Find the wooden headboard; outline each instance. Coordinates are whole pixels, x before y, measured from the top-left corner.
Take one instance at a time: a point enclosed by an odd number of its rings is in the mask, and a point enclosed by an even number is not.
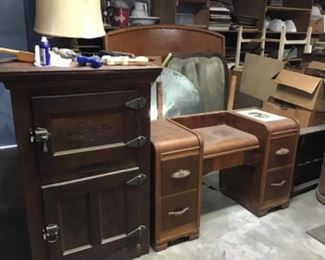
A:
[[[104,39],[104,46],[106,50],[128,52],[136,54],[134,55],[155,56],[164,56],[170,53],[179,53],[183,54],[198,53],[218,53],[224,56],[225,52],[225,40],[223,35],[203,29],[196,28],[191,26],[175,25],[151,25],[147,26],[137,26],[120,29],[113,31],[107,33]]]

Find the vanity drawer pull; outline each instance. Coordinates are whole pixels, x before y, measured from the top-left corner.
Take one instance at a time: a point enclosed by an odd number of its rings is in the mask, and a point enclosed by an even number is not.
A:
[[[282,180],[281,182],[277,183],[271,183],[271,186],[274,187],[279,187],[283,186],[286,182],[286,180]]]
[[[171,216],[180,216],[184,214],[188,211],[189,211],[190,208],[188,207],[184,208],[183,210],[177,211],[172,211],[168,212],[168,215]]]
[[[289,154],[290,150],[287,148],[281,147],[281,148],[275,151],[275,154],[279,156],[283,156]]]
[[[174,179],[180,179],[188,177],[191,173],[191,171],[189,170],[179,169],[179,170],[171,174],[171,177]]]

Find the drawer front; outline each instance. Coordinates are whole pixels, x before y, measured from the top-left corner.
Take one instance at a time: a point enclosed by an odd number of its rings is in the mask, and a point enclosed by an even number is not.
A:
[[[177,195],[162,199],[161,206],[161,231],[163,232],[187,224],[195,222],[197,219],[198,195],[198,191],[192,191],[194,192],[189,192]]]
[[[197,156],[192,156],[163,161],[161,167],[162,167],[161,172],[161,186],[162,196],[164,196],[184,191],[198,187],[199,161],[199,155],[195,155]]]
[[[122,91],[78,94],[74,95],[42,96],[32,97],[34,124],[34,129],[45,129],[50,133],[46,141],[39,140],[36,145],[42,179],[43,183],[67,180],[72,178],[83,177],[88,174],[102,173],[111,170],[115,170],[116,165],[120,165],[119,169],[133,167],[130,163],[142,160],[140,154],[149,142],[149,117],[145,115],[149,104],[139,105],[135,110],[128,104],[134,100],[143,99],[136,90]]]
[[[290,180],[291,182],[292,167],[284,167],[276,170],[272,170],[268,171],[267,184],[265,191],[265,200],[275,200],[287,197],[289,198],[291,186]]]
[[[291,164],[294,159],[296,140],[297,136],[288,136],[290,137],[285,137],[272,140],[271,142],[271,146],[269,159],[268,168],[272,168],[281,166],[289,164]]]

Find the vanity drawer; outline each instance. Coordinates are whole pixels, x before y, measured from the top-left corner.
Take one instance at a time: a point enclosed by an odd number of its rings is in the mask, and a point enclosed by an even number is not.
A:
[[[161,190],[162,196],[164,196],[184,191],[198,187],[199,162],[199,155],[191,156],[169,160],[163,161],[161,165]]]
[[[272,168],[281,166],[289,164],[291,164],[294,158],[296,141],[297,137],[295,134],[294,136],[290,136],[286,137],[278,138],[271,141],[270,155],[269,157],[268,168]]]
[[[188,192],[162,199],[161,206],[161,232],[163,232],[183,225],[195,222],[196,221],[198,204],[198,191],[191,191],[193,192]]]
[[[268,171],[267,182],[265,192],[265,200],[274,200],[279,199],[284,197],[288,197],[289,198],[291,186],[291,183],[292,167],[290,166],[286,167],[284,167],[280,169],[274,170],[270,170]]]

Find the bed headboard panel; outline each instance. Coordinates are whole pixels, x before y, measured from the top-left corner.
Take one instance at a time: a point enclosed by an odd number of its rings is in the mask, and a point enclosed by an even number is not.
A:
[[[120,51],[134,53],[135,55],[154,56],[164,56],[171,52],[172,53],[218,53],[224,56],[225,52],[225,40],[223,35],[203,29],[196,28],[191,26],[175,25],[151,25],[149,26],[139,26],[129,27],[112,31],[107,33],[104,39],[104,46],[106,50],[115,51]]]

